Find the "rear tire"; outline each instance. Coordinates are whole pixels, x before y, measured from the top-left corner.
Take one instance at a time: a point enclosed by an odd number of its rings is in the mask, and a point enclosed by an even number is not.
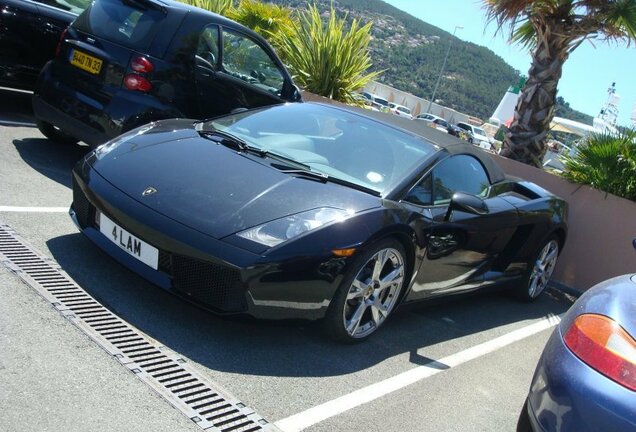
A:
[[[528,408],[529,402],[527,398],[524,404],[517,423],[516,432],[532,432],[532,429],[528,412]]]
[[[528,268],[527,272],[516,292],[517,297],[522,301],[529,302],[533,301],[540,296],[547,286],[557,261],[559,253],[559,242],[557,236],[552,234],[541,245],[533,255],[533,259],[527,262]]]
[[[331,302],[324,319],[325,330],[332,339],[345,343],[356,343],[367,339],[385,322],[397,304],[407,275],[406,253],[401,243],[394,239],[388,238],[376,243],[356,257]]]
[[[57,128],[53,125],[47,122],[38,119],[36,122],[37,127],[43,135],[53,142],[66,145],[70,145],[77,144],[79,140],[71,136],[66,134]]]

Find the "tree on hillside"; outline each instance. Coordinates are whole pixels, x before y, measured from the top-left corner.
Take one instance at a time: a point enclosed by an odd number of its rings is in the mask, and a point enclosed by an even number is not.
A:
[[[593,39],[631,42],[636,40],[636,0],[483,0],[489,21],[495,21],[499,30],[509,28],[512,39],[532,50],[532,61],[527,80],[518,101],[513,122],[503,144],[502,155],[540,168],[545,150],[545,140],[555,109],[557,86],[562,74],[562,68],[570,53],[586,40]]]

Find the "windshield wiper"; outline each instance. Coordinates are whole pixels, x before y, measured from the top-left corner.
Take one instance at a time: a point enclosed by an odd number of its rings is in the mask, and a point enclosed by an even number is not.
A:
[[[273,167],[284,173],[298,175],[312,178],[324,182],[322,183],[331,182],[349,187],[366,192],[375,196],[381,196],[381,193],[374,189],[349,181],[336,177],[334,177],[318,171],[314,171],[310,169],[294,169],[294,168],[276,164],[272,164]]]
[[[339,184],[353,188],[376,196],[381,196],[381,192],[371,188],[362,185],[357,183],[342,179],[337,177],[329,176],[328,179],[331,182]]]
[[[198,131],[200,135],[205,137],[212,138],[221,138],[221,140],[212,140],[224,145],[232,147],[239,151],[244,152],[250,151],[259,155],[260,156],[265,156],[267,152],[256,147],[252,146],[240,138],[233,135],[224,131],[216,130],[202,130]]]
[[[283,173],[299,175],[309,177],[313,179],[317,179],[323,182],[326,182],[331,178],[326,174],[308,169],[296,169],[292,167],[286,167],[281,165],[273,164],[271,165]]]

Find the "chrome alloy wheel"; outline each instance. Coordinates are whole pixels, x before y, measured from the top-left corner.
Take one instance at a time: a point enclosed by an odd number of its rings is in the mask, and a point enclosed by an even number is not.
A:
[[[404,260],[400,252],[393,248],[386,248],[378,251],[361,267],[349,288],[343,313],[344,326],[347,333],[353,338],[364,338],[376,330],[386,319],[395,305],[404,279],[405,271]]]
[[[539,296],[546,287],[551,276],[557,261],[559,250],[559,246],[556,240],[552,239],[545,245],[539,254],[535,262],[534,267],[530,276],[528,287],[528,296],[533,299]]]

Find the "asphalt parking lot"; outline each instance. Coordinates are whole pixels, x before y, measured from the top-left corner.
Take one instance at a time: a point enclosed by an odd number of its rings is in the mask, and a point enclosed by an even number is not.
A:
[[[65,211],[72,199],[70,169],[88,148],[59,146],[46,140],[33,125],[29,110],[29,94],[0,91],[0,222],[8,225],[35,248],[54,260],[87,292],[120,317],[162,345],[184,357],[201,374],[249,406],[282,431],[514,431],[538,357],[559,315],[569,308],[571,300],[551,290],[534,303],[525,305],[503,294],[478,295],[400,311],[368,342],[352,346],[338,345],[325,338],[315,322],[270,322],[221,318],[201,310],[154,287],[110,259],[79,234]],[[92,342],[4,266],[0,265],[0,413],[0,431],[35,430],[201,430]]]

